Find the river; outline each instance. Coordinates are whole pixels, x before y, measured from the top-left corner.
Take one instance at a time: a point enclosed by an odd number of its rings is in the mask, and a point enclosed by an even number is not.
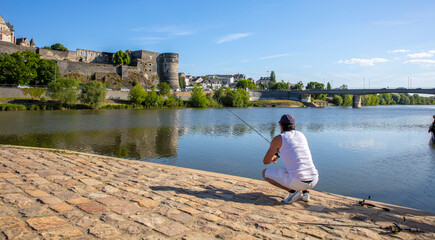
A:
[[[283,113],[292,113],[296,118],[296,129],[303,132],[307,137],[315,164],[319,171],[320,179],[315,189],[328,192],[360,198],[371,196],[371,200],[380,201],[435,212],[435,148],[428,144],[430,136],[427,131],[435,110],[435,106],[378,106],[355,109],[348,107],[305,108],[250,108],[230,109],[268,139],[279,133],[278,120]],[[0,112],[0,144],[8,144],[65,149],[160,163],[252,178],[261,180],[262,160],[268,146],[268,142],[227,110],[223,109],[167,109],[145,110],[116,110],[32,111]],[[283,166],[282,162],[278,162],[277,166]]]

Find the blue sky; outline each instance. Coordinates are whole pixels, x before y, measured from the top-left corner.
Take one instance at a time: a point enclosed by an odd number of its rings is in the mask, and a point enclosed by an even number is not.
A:
[[[379,88],[408,87],[408,77],[412,79],[412,87],[435,88],[435,1],[400,1],[293,1],[289,0],[263,1],[250,0],[188,1],[171,0],[155,1],[29,1],[12,1],[0,0],[0,13],[6,21],[10,21],[14,26],[16,36],[34,38],[38,47],[49,46],[58,42],[73,50],[77,48],[113,52],[120,50],[145,50],[159,52],[175,52],[179,54],[179,71],[194,75],[243,73],[256,80],[274,70],[278,79],[294,83],[302,80],[306,84],[311,81],[331,82],[334,88],[346,83],[350,88]]]

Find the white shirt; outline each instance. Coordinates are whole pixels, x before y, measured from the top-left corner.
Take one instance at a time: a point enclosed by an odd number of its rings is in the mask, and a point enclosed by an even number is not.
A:
[[[298,131],[293,130],[281,133],[282,141],[282,145],[279,151],[284,162],[288,173],[302,181],[309,181],[313,180],[318,176],[318,172],[313,163],[311,153],[308,144],[307,140],[303,133]]]

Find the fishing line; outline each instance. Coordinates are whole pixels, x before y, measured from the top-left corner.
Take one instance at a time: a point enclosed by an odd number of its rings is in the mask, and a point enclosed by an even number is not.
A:
[[[237,117],[239,119],[253,130],[258,134],[264,139],[268,142],[270,143],[270,140],[267,139],[259,132],[246,122],[236,114],[229,109],[228,108],[224,108],[227,110]]]

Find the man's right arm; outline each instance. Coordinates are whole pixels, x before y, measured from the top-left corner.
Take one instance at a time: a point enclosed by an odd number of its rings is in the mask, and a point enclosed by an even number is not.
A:
[[[270,144],[270,146],[263,160],[264,165],[265,164],[269,164],[272,162],[276,163],[277,159],[277,156],[274,155],[278,152],[281,147],[282,143],[282,139],[281,135],[277,135],[277,136],[273,138]]]

